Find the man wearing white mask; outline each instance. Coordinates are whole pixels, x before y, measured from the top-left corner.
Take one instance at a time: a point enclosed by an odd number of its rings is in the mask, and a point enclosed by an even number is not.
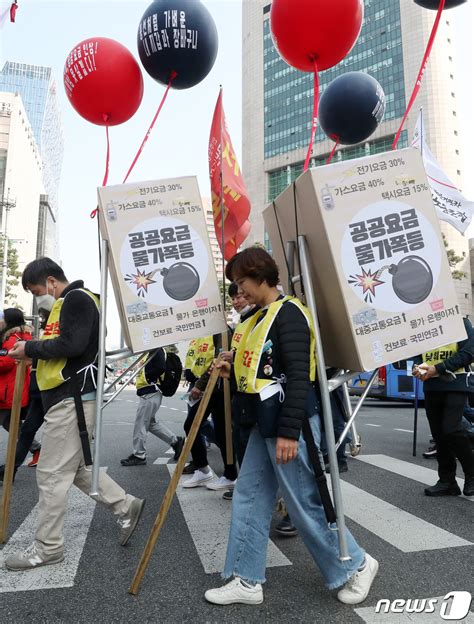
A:
[[[38,359],[37,379],[45,412],[45,422],[41,457],[36,471],[39,494],[37,527],[33,544],[24,550],[10,554],[4,561],[8,570],[23,571],[46,565],[59,564],[64,558],[64,544],[63,529],[69,491],[73,484],[89,495],[92,478],[89,442],[94,428],[96,407],[96,364],[99,347],[99,297],[85,288],[82,280],[69,283],[61,267],[49,258],[39,258],[26,266],[22,276],[23,288],[35,296],[52,295],[55,301],[41,339],[16,343],[8,354],[19,360]],[[120,545],[126,545],[140,520],[145,501],[128,494],[104,472],[100,470],[97,500],[111,510],[118,518]]]

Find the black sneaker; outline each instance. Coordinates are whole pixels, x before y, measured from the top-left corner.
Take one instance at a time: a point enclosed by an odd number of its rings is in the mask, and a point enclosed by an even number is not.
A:
[[[348,472],[348,464],[347,460],[341,460],[343,461],[338,461],[338,463],[339,473],[343,473]]]
[[[279,535],[288,537],[297,535],[297,529],[292,525],[291,520],[289,515],[287,514],[275,528],[275,530]]]
[[[435,444],[431,445],[426,451],[422,453],[423,457],[428,458],[436,458],[437,454],[437,449]]]
[[[130,456],[126,458],[121,460],[120,462],[122,466],[131,466],[146,465],[147,461],[146,458],[140,458],[136,456],[132,453]]]
[[[434,486],[429,487],[424,489],[425,495],[433,497],[448,496],[457,496],[461,495],[461,491],[458,485],[455,481],[447,483],[447,482],[438,481]]]
[[[184,437],[178,437],[176,442],[175,443],[171,445],[171,447],[174,451],[174,455],[173,460],[178,461],[182,451],[184,444],[185,440]]]
[[[182,474],[186,474],[186,475],[190,474],[194,474],[194,473],[196,469],[193,461],[191,461],[184,467],[183,472]]]
[[[474,476],[469,476],[471,477],[465,477],[465,481],[463,490],[463,494],[466,496],[474,496]]]
[[[228,501],[232,501],[233,497],[233,490],[229,490],[225,492],[224,493],[222,497],[223,499]]]

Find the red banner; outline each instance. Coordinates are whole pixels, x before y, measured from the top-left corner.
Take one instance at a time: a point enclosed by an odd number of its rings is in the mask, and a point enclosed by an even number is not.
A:
[[[211,128],[208,153],[213,213],[216,236],[222,251],[222,240],[225,244],[224,256],[227,261],[234,255],[247,236],[250,230],[249,216],[251,207],[237,158],[235,154],[227,127],[222,102],[222,89],[217,101]]]

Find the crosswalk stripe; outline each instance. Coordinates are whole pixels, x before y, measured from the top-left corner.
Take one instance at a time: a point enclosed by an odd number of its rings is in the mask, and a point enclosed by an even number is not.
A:
[[[401,460],[385,455],[359,455],[356,459],[363,462],[413,480],[417,481],[426,485],[432,485],[436,483],[438,479],[438,475],[437,471],[409,462]],[[460,478],[456,478],[458,484],[462,490],[464,484],[464,480]],[[474,497],[464,497],[463,499],[474,503]]]
[[[212,492],[203,487],[185,489],[181,487],[182,478],[177,489],[177,497],[205,572],[209,574],[220,572],[224,569],[226,548],[230,524],[231,508],[230,502],[223,500],[221,492]],[[293,565],[285,556],[270,539],[268,546],[267,559],[267,567],[273,567]],[[167,464],[171,476],[175,469],[175,464]]]
[[[353,611],[367,624],[413,624],[414,621],[417,624],[432,624],[435,622],[443,622],[446,618],[443,619],[440,614],[440,610],[445,596],[440,596],[432,599],[426,599],[427,601],[431,600],[434,607],[435,611],[431,613],[384,613],[382,608],[380,613],[375,613],[375,606],[369,607],[357,608]],[[474,624],[474,613],[470,612],[466,617],[461,620],[455,620],[459,624]],[[407,599],[404,595],[402,599]]]
[[[163,465],[167,464],[170,458],[168,457],[159,457],[152,463],[155,465]]]
[[[7,544],[1,552],[0,585],[0,593],[73,587],[81,556],[95,509],[96,503],[74,486],[70,492],[64,528],[65,545],[67,550],[65,559],[62,563],[22,572],[10,572],[4,566],[4,560],[10,554],[19,550],[23,550],[33,542],[37,521],[38,505],[36,505],[10,539]]]
[[[403,552],[414,552],[456,547],[469,546],[471,543],[447,531],[421,519],[341,479],[341,487],[343,495],[345,515],[382,539]]]

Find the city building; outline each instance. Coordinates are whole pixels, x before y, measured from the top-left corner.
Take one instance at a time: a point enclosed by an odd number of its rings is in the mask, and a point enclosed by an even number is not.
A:
[[[262,210],[301,174],[309,140],[313,105],[313,75],[292,69],[281,59],[273,44],[269,22],[271,3],[267,0],[243,0],[243,172],[252,205],[251,221],[252,230],[246,243],[263,242],[268,248],[269,242],[264,229]],[[387,104],[384,120],[369,140],[359,145],[338,148],[334,159],[348,159],[390,150],[413,87],[436,13],[406,0],[365,0],[365,15],[361,34],[351,53],[335,67],[320,73],[320,94],[334,78],[349,71],[365,71],[378,80],[385,92]],[[410,142],[421,106],[424,111],[425,138],[443,168],[459,188],[463,189],[463,161],[459,107],[460,91],[459,75],[460,62],[456,58],[453,41],[452,11],[443,14],[437,37],[416,103],[408,119],[398,147],[406,147]],[[468,240],[447,224],[440,222],[449,248],[465,259],[455,268],[465,272],[466,278],[454,281],[462,313],[472,314],[471,275]],[[312,166],[323,165],[334,145],[319,128],[312,156]]]
[[[222,279],[222,256],[219,244],[215,232],[212,205],[211,199],[207,197],[203,197],[202,200],[205,213],[206,222],[214,265],[215,266],[218,279]]]
[[[59,258],[59,251],[57,227],[58,213],[58,195],[64,148],[62,126],[56,84],[53,77],[51,68],[7,61],[0,73],[0,92],[20,93],[43,163],[43,179],[44,191],[40,206],[40,218],[39,229],[43,232],[44,242],[38,249],[39,255],[48,255],[55,258]]]
[[[0,92],[0,184],[1,250],[5,249],[5,235],[8,239],[8,247],[17,249],[19,261],[18,271],[22,272],[26,263],[38,256],[38,246],[42,244],[41,232],[38,238],[40,217],[40,203],[44,193],[42,159],[20,95]],[[21,283],[13,290],[13,299],[8,301],[8,305],[14,304],[20,306],[28,314],[32,312],[33,297],[22,289]],[[0,300],[0,306],[4,306],[5,302]],[[4,276],[0,273],[0,282]]]

